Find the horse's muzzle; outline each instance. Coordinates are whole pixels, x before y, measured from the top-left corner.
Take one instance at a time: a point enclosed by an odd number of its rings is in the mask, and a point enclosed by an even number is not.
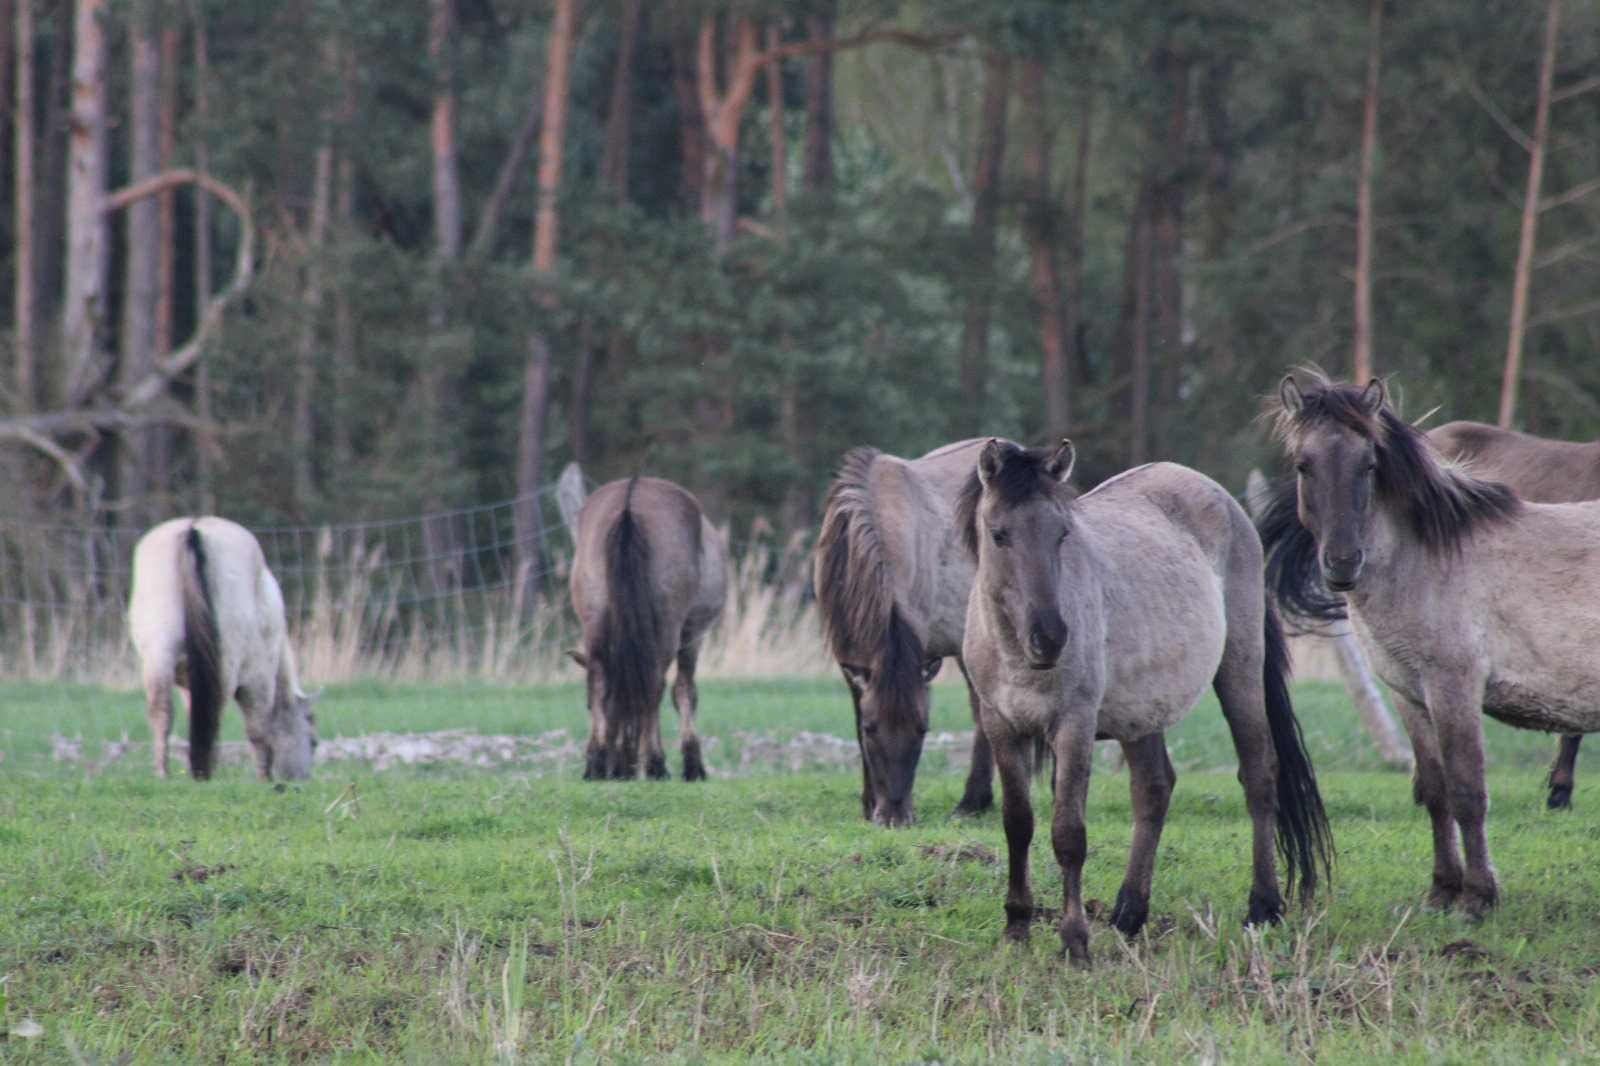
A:
[[[1331,591],[1342,593],[1352,590],[1360,579],[1365,564],[1365,551],[1359,551],[1347,556],[1336,556],[1325,552],[1322,558],[1322,572],[1324,581]]]

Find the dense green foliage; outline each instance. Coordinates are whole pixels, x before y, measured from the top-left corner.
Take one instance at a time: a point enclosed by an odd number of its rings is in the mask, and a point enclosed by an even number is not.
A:
[[[617,2],[587,2],[575,50],[556,274],[536,278],[528,265],[536,157],[518,169],[504,217],[485,253],[435,270],[428,111],[437,77],[456,88],[459,164],[469,239],[519,126],[544,85],[546,6],[461,0],[446,63],[429,60],[427,4],[192,3],[211,39],[210,119],[195,118],[193,69],[182,75],[178,164],[204,140],[218,175],[251,195],[269,250],[252,293],[208,356],[221,437],[219,506],[247,521],[409,513],[431,502],[509,497],[514,492],[517,416],[531,327],[555,338],[549,471],[570,455],[573,404],[589,410],[588,460],[602,479],[646,465],[698,489],[719,488],[733,517],[805,520],[842,448],[864,442],[911,454],[977,428],[1032,439],[1045,429],[1019,161],[1026,136],[1014,92],[993,271],[973,270],[972,177],[984,52],[1043,59],[1053,148],[1050,214],[1058,255],[1081,271],[1081,309],[1069,374],[1071,425],[1091,478],[1120,469],[1132,454],[1130,336],[1137,300],[1127,278],[1142,190],[1157,189],[1176,225],[1177,336],[1151,329],[1148,455],[1186,461],[1235,484],[1268,453],[1250,419],[1285,367],[1312,359],[1339,371],[1349,366],[1356,179],[1367,42],[1367,4],[1127,3],[1014,1],[984,6],[866,0],[826,4],[838,37],[895,26],[937,39],[932,49],[877,42],[835,57],[831,183],[812,190],[804,176],[806,59],[789,59],[782,72],[788,203],[781,217],[772,199],[771,101],[759,87],[742,123],[737,214],[750,222],[719,255],[685,180],[686,122],[674,77],[690,76],[696,19],[726,8],[775,21],[790,44],[809,32],[796,4],[648,4],[633,62],[628,180],[620,199],[599,182],[619,41]],[[1493,418],[1528,155],[1507,130],[1532,126],[1543,4],[1428,2],[1391,5],[1383,28],[1375,288],[1377,369],[1392,375],[1410,413]],[[1521,424],[1548,435],[1592,438],[1600,418],[1593,255],[1600,195],[1549,209],[1542,220]],[[324,266],[333,292],[316,313],[315,498],[292,498],[289,411],[307,268]],[[1600,94],[1555,103],[1547,198],[1600,176]],[[330,121],[339,165],[352,167],[351,214],[319,251],[308,242],[317,132]],[[1594,5],[1566,4],[1555,86],[1579,84],[1600,65],[1600,18]],[[988,371],[975,393],[956,385],[968,302],[991,296]],[[68,4],[41,5],[37,47],[42,123],[49,112]],[[179,200],[179,327],[192,317],[192,209]],[[126,101],[124,7],[113,6],[112,104]],[[592,402],[573,395],[582,352],[595,360]],[[43,224],[59,226],[59,189],[40,188]],[[224,215],[217,224],[219,278],[236,230]],[[126,170],[124,132],[113,124],[113,185]],[[347,85],[328,54],[352,64],[351,111],[339,112]],[[440,398],[429,372],[445,376],[442,419],[419,415]],[[45,277],[42,312],[58,313],[59,285]],[[355,328],[347,346],[335,338],[340,306]],[[181,475],[195,460],[186,437],[177,457]],[[180,475],[180,506],[196,495]]]
[[[1207,700],[1171,738],[1180,776],[1159,857],[1150,933],[1124,950],[1115,931],[1096,923],[1092,974],[1066,967],[1045,924],[1024,951],[1001,944],[1004,842],[997,816],[952,820],[961,778],[933,768],[918,783],[919,826],[891,833],[859,821],[855,776],[843,772],[727,774],[740,733],[844,732],[849,716],[837,683],[706,683],[700,721],[713,746],[710,783],[583,784],[575,758],[544,777],[519,769],[365,769],[325,763],[312,782],[275,792],[232,768],[208,785],[155,780],[137,757],[93,775],[49,757],[52,734],[109,740],[140,725],[135,694],[11,685],[0,730],[0,911],[0,1053],[8,1062],[103,1061],[733,1061],[755,1057],[801,1062],[1114,1060],[1496,1062],[1583,1060],[1598,1051],[1600,939],[1588,903],[1597,892],[1592,796],[1581,783],[1573,814],[1542,810],[1543,738],[1489,724],[1494,842],[1506,898],[1483,925],[1417,910],[1429,874],[1429,834],[1403,775],[1373,771],[1351,709],[1331,685],[1296,689],[1341,852],[1332,892],[1257,939],[1241,931],[1249,832],[1221,716]],[[442,728],[533,733],[584,728],[576,689],[400,688],[368,684],[331,690],[319,709],[324,735]],[[1129,835],[1125,779],[1100,772],[1091,790],[1088,895],[1105,900],[1115,892]],[[935,730],[963,726],[959,686],[937,687]],[[1053,903],[1060,883],[1042,837],[1033,852],[1041,904]]]

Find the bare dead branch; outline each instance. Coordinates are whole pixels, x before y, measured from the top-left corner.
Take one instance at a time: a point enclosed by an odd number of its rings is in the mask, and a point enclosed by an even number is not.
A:
[[[1518,143],[1524,150],[1531,152],[1533,148],[1533,140],[1505,114],[1470,76],[1463,72],[1459,75],[1462,86],[1474,100],[1489,114],[1505,133]]]
[[[1560,194],[1541,200],[1537,209],[1542,212],[1578,201],[1597,191],[1600,191],[1600,178],[1594,178]]]
[[[1565,308],[1556,309],[1533,316],[1527,321],[1528,328],[1550,325],[1567,320],[1600,313],[1600,298]]]
[[[1551,102],[1556,103],[1582,95],[1595,90],[1600,90],[1600,76],[1593,76],[1554,91],[1551,97]]]

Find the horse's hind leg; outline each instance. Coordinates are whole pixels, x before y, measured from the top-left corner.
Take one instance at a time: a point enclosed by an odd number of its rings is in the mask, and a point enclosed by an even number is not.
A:
[[[1094,722],[1092,718],[1085,724],[1068,720],[1059,725],[1051,741],[1055,760],[1052,842],[1063,880],[1063,906],[1059,930],[1064,953],[1076,964],[1086,966],[1090,964],[1089,941],[1090,929],[1082,894],[1082,871],[1087,852],[1085,809],[1094,748]]]
[[[586,697],[590,726],[585,755],[584,780],[600,780],[606,778],[609,772],[607,723],[604,712],[604,677],[592,653],[586,665]]]
[[[680,720],[681,748],[683,763],[683,780],[698,781],[706,778],[696,726],[698,695],[694,676],[697,662],[698,649],[691,644],[679,648],[677,656],[677,670],[672,692],[673,701]]]
[[[1253,633],[1256,643],[1254,650],[1233,637],[1242,627],[1232,628],[1222,664],[1213,682],[1239,759],[1238,775],[1252,822],[1252,884],[1247,907],[1246,925],[1276,924],[1281,918],[1284,906],[1276,871],[1275,838],[1277,815],[1277,759],[1267,718],[1260,638],[1261,628],[1257,621]]]
[[[1450,812],[1444,767],[1434,726],[1425,708],[1400,695],[1396,702],[1413,748],[1415,759],[1413,787],[1414,802],[1428,811],[1432,827],[1434,850],[1434,868],[1426,905],[1434,909],[1446,909],[1453,905],[1461,893],[1464,881],[1456,824]]]
[[[1124,882],[1119,890],[1111,921],[1126,937],[1137,935],[1147,919],[1156,854],[1176,777],[1167,752],[1163,734],[1157,733],[1137,741],[1121,745],[1129,772],[1131,803],[1134,821],[1132,842]]]
[[[1549,776],[1549,793],[1547,805],[1550,809],[1570,809],[1574,780],[1575,767],[1582,735],[1568,735],[1560,738],[1557,755]]]
[[[955,814],[974,814],[989,810],[993,807],[993,796],[992,785],[994,761],[990,745],[981,720],[980,703],[964,664],[958,656],[957,661],[967,686],[974,727],[974,740],[969,771],[966,781],[963,795],[955,810]]]
[[[168,778],[168,745],[173,716],[173,678],[170,670],[158,670],[147,673],[144,680],[148,717],[152,732],[154,771],[159,778]]]
[[[661,780],[671,778],[665,760],[661,729],[660,688],[655,691],[657,697],[646,712],[639,723],[640,733],[639,745],[644,759],[646,776],[653,780]]]

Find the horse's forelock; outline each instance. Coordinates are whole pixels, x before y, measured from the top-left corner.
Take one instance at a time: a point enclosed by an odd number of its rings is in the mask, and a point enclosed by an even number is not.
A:
[[[916,718],[917,701],[924,685],[924,645],[912,627],[901,617],[898,608],[891,608],[886,633],[869,682],[876,693],[879,712],[891,724],[907,724]]]
[[[1033,499],[1048,498],[1069,501],[1076,498],[1077,493],[1071,486],[1060,481],[1048,471],[1048,463],[1055,453],[1053,448],[1018,448],[1005,452],[1000,467],[985,485],[975,469],[963,486],[956,503],[955,521],[963,542],[972,558],[977,558],[977,517],[978,507],[986,491],[996,496],[1001,504],[1008,509],[1019,506]]]
[[[1400,511],[1412,532],[1429,551],[1452,553],[1478,528],[1514,517],[1521,510],[1521,501],[1504,484],[1476,479],[1464,467],[1446,461],[1422,432],[1403,419],[1385,401],[1374,414],[1368,407],[1366,389],[1316,377],[1315,384],[1302,390],[1302,403],[1297,410],[1282,409],[1277,420],[1277,435],[1292,450],[1298,449],[1306,433],[1320,425],[1332,424],[1352,431],[1374,443],[1376,458],[1376,488],[1378,497]]]

